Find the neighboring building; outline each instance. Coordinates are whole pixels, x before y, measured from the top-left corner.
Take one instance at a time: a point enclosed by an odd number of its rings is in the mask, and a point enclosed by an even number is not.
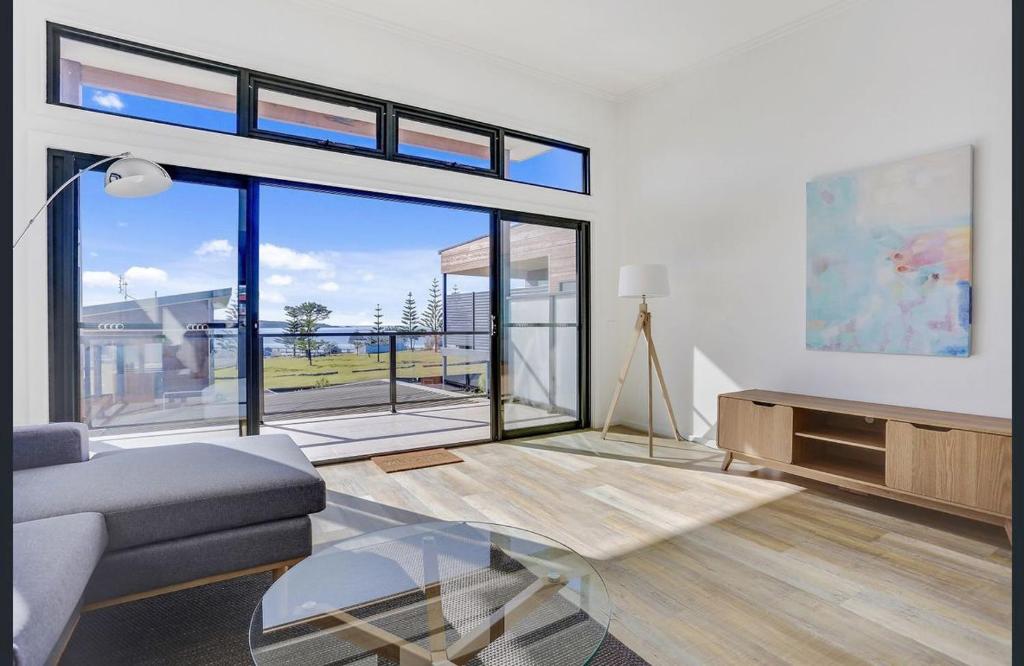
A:
[[[215,313],[228,307],[233,293],[231,288],[83,306],[81,313],[80,336],[82,372],[82,414],[89,421],[92,415],[110,410],[116,406],[147,405],[159,400],[164,405],[175,400],[183,402],[213,385],[215,368],[235,366],[237,357],[237,335],[218,334],[208,325],[215,320]]]

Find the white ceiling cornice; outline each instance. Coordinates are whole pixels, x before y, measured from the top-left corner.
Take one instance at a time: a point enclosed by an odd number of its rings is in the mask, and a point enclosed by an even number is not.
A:
[[[685,65],[662,76],[657,77],[646,83],[639,85],[620,95],[614,96],[614,101],[621,102],[640,95],[645,95],[685,77],[696,71],[753,50],[811,26],[845,11],[854,5],[865,0],[837,0],[833,4],[767,32],[706,57],[694,63]]]
[[[433,35],[345,7],[340,6],[330,0],[286,0],[295,5],[302,6],[319,11],[325,11],[357,21],[371,27],[386,31],[410,40],[491,61],[498,65],[559,86],[569,86],[582,93],[607,101],[616,102],[619,96],[610,91],[595,87],[545,69],[536,67],[481,49],[476,48],[456,41]]]
[[[327,16],[391,34],[405,40],[455,53],[607,102],[620,103],[663,87],[697,70],[760,47],[837,15],[863,0],[789,0],[776,6],[762,4],[764,0],[730,0],[719,5],[719,0],[679,0],[679,5],[665,0],[635,0],[638,4],[594,3],[593,14],[576,21],[567,20],[581,11],[580,0],[550,0],[546,3],[531,3],[495,9],[493,23],[481,25],[489,10],[476,3],[463,5],[451,0],[424,8],[422,4],[409,5],[408,15],[401,15],[401,3],[366,4],[356,0],[286,0],[288,4],[312,15]],[[502,26],[508,32],[492,42],[481,30],[498,30]]]

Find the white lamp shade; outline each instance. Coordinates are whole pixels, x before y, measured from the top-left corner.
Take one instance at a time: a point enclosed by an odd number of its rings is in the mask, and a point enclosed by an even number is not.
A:
[[[104,189],[107,194],[116,197],[129,198],[150,196],[164,191],[170,187],[172,182],[170,176],[160,165],[145,159],[134,157],[125,157],[112,163],[106,171]]]
[[[667,267],[662,264],[635,264],[620,267],[618,293],[620,297],[659,297],[668,296],[670,292]]]

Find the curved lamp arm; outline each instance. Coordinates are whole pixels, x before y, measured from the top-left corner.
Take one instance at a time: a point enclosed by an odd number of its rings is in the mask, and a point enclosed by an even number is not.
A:
[[[97,161],[77,173],[62,184],[44,203],[40,208],[29,220],[25,227],[14,242],[12,248],[16,248],[35,220],[61,192],[87,172],[102,164],[122,158],[130,156],[130,151],[113,156],[104,158]]]

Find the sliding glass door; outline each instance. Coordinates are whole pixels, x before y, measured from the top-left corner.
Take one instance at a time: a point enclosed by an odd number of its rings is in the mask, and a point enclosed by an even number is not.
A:
[[[78,303],[78,393],[80,417],[96,435],[111,437],[168,431],[223,430],[236,437],[245,414],[245,387],[241,367],[245,349],[240,330],[239,256],[238,245],[242,203],[240,188],[188,181],[180,175],[172,190],[148,199],[113,198],[103,193],[103,172],[87,172],[80,180]]]
[[[174,185],[165,193],[142,199],[116,199],[103,193],[103,173],[90,172],[54,204],[50,220],[51,419],[83,421],[103,440],[151,444],[269,432],[287,432],[317,462],[386,451],[492,440],[587,426],[587,226],[584,222],[168,166]],[[100,156],[51,151],[50,191]]]
[[[500,217],[499,293],[501,414],[503,435],[513,436],[574,426],[582,427],[585,422],[584,381],[585,340],[583,322],[586,300],[584,227],[577,223],[521,214],[503,213]]]
[[[489,233],[492,215],[486,210],[433,204],[321,188],[262,183],[257,186],[259,201],[259,387],[260,431],[290,434],[315,461],[488,440],[492,437],[489,371]]]

